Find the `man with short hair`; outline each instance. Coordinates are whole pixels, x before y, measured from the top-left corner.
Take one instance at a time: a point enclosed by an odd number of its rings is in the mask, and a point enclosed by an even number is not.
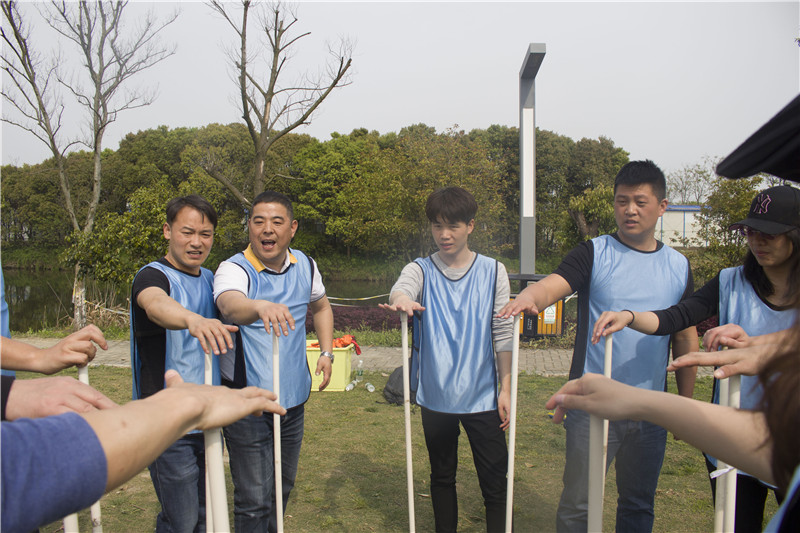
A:
[[[430,488],[436,532],[456,532],[458,522],[457,473],[460,426],[464,428],[469,441],[484,503],[487,533],[506,531],[505,521],[508,453],[504,431],[510,423],[511,354],[513,321],[493,317],[509,300],[509,280],[504,266],[500,262],[472,251],[469,246],[469,238],[474,228],[478,205],[471,193],[460,187],[445,187],[432,192],[427,199],[425,210],[438,251],[406,265],[391,291],[389,304],[380,305],[385,309],[404,312],[414,318],[415,338],[412,371],[416,402],[420,405],[423,429],[430,462]]]
[[[218,319],[213,300],[213,274],[201,266],[210,253],[217,220],[216,210],[204,199],[196,194],[172,199],[166,206],[167,221],[163,227],[163,236],[169,243],[166,256],[143,267],[134,278],[131,296],[131,356],[134,400],[146,398],[165,388],[164,373],[171,369],[177,370],[187,383],[204,384],[205,354],[213,352],[216,356],[234,347],[231,333],[236,331],[235,326],[226,326]],[[158,532],[188,532],[205,530],[205,451],[202,431],[195,431],[180,438],[148,467],[162,509],[157,518],[156,528]],[[219,368],[217,358],[212,356],[213,385],[219,384]]]
[[[500,312],[499,316],[508,317],[523,312],[534,315],[573,292],[579,292],[578,328],[569,379],[575,379],[586,373],[603,373],[604,347],[591,343],[591,329],[602,312],[609,309],[628,309],[636,311],[668,307],[692,294],[693,283],[689,264],[685,257],[654,238],[656,223],[667,207],[665,178],[660,169],[650,160],[628,162],[616,175],[614,187],[614,212],[618,231],[580,244],[567,255],[554,273],[527,287]],[[666,430],[644,421],[623,420],[609,423],[608,464],[615,459],[618,498],[616,531],[646,532],[652,530],[654,497],[665,449]],[[674,358],[698,349],[698,336],[693,326],[668,337],[649,336],[627,329],[614,335],[613,348],[612,379],[637,387],[662,391],[666,388],[666,375],[671,339]],[[557,514],[557,531],[587,531],[588,496],[589,416],[585,412],[572,410],[566,418],[566,460],[563,478],[564,486]],[[675,372],[679,394],[692,397],[696,371],[687,368],[688,372]]]
[[[315,372],[324,374],[320,390],[327,386],[331,376],[333,332],[333,313],[316,263],[303,252],[288,248],[299,224],[294,218],[291,200],[280,192],[266,191],[254,199],[248,223],[249,246],[220,265],[214,279],[215,300],[225,319],[239,325],[236,353],[228,353],[221,361],[222,384],[232,387],[255,386],[273,389],[272,344],[274,331],[279,337],[280,404],[288,410],[281,419],[282,489],[284,511],[295,481],[304,428],[304,404],[310,395],[311,379],[306,354],[306,313],[310,307],[321,351]],[[273,449],[273,422],[271,418],[250,416],[224,428],[234,486],[234,519],[236,531],[277,531]]]

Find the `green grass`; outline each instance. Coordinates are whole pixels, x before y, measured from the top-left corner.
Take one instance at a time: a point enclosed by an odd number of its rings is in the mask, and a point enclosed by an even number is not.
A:
[[[312,393],[306,408],[306,428],[296,487],[289,501],[285,523],[287,532],[407,532],[407,520],[403,408],[387,404],[380,393],[388,376],[383,373],[366,373],[365,378],[378,388],[370,394],[362,386],[351,392]],[[564,428],[551,422],[544,407],[545,400],[561,386],[565,379],[523,375],[520,380],[515,477],[515,525],[517,532],[553,531],[560,490],[564,456]],[[654,532],[713,530],[712,504],[706,470],[700,452],[670,435],[656,499]],[[152,530],[159,507],[146,469],[124,485],[103,497],[101,502],[105,532],[120,532]],[[459,449],[459,532],[485,532],[483,506],[467,440],[462,436]],[[433,531],[433,518],[429,494],[429,470],[418,408],[412,408],[412,421],[416,523],[418,531]],[[93,367],[90,372],[93,385],[121,404],[130,398],[130,370],[110,367]],[[604,514],[604,531],[614,531],[615,492],[613,464],[607,481]],[[706,400],[710,394],[711,379],[699,378],[694,397]],[[89,511],[80,512],[81,530],[89,531]],[[41,528],[42,533],[60,531],[60,522]],[[768,499],[767,518],[777,509],[773,498]],[[232,488],[228,474],[229,509],[232,513]],[[63,373],[75,376],[74,369]]]

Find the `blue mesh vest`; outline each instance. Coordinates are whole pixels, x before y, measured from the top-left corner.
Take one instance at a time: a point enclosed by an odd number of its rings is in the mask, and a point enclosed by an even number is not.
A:
[[[152,267],[163,273],[170,283],[170,297],[185,308],[207,318],[217,318],[217,313],[213,298],[213,273],[202,267],[199,276],[193,276],[157,262],[153,262],[142,268]],[[204,384],[205,354],[198,339],[189,334],[188,329],[172,330],[166,329],[166,347],[165,370],[174,369],[179,373],[185,382],[200,384]],[[141,393],[139,384],[142,362],[134,327],[135,321],[133,315],[133,305],[131,311],[131,361],[133,381],[133,400],[138,399]],[[220,384],[219,361],[217,356],[212,356],[212,368],[213,384]]]
[[[474,262],[464,276],[457,280],[448,279],[438,268],[429,257],[417,259],[416,263],[422,268],[424,280],[421,304],[426,310],[415,315],[414,328],[418,335],[418,346],[412,362],[412,381],[417,380],[416,402],[425,408],[444,413],[478,413],[497,409],[497,378],[492,337],[492,321],[498,262],[476,253]]]
[[[796,316],[795,312],[790,309],[779,311],[769,307],[758,297],[750,282],[744,277],[743,266],[721,270],[719,276],[719,325],[732,323],[741,326],[750,337],[779,331],[791,327]],[[764,392],[757,376],[741,376],[740,399],[740,409],[756,409]],[[719,404],[719,382],[714,379],[713,403]],[[707,455],[710,462],[716,466],[717,458]],[[738,474],[750,476],[740,470]]]
[[[243,268],[248,276],[249,283],[247,297],[254,300],[261,299],[286,305],[295,321],[295,329],[290,331],[288,336],[279,335],[280,369],[280,391],[279,404],[288,409],[304,403],[310,397],[311,377],[306,356],[306,315],[312,287],[312,272],[310,259],[299,251],[290,249],[288,253],[295,257],[289,267],[280,274],[258,267],[241,252],[228,260]],[[247,325],[239,325],[239,334],[242,344],[247,385],[273,390],[272,357],[272,334],[265,331],[263,321],[259,320]]]
[[[652,252],[642,252],[629,247],[610,236],[606,235],[593,239],[594,255],[589,291],[588,317],[578,317],[579,322],[587,321],[590,330],[603,311],[629,309],[635,311],[666,308],[679,302],[687,287],[689,271],[688,261],[680,253],[666,246]],[[627,328],[613,334],[612,378],[623,383],[641,388],[661,391],[665,389],[670,337],[646,335]],[[576,346],[570,378],[587,373],[603,373],[604,351],[604,342],[593,345],[588,337],[583,346]],[[582,361],[579,356],[582,352],[585,356]]]
[[[0,270],[0,333],[3,337],[10,338],[10,332],[9,311],[7,303],[5,299],[5,291],[4,280],[1,267]],[[9,370],[2,370],[2,375],[7,375],[14,376],[16,372]]]

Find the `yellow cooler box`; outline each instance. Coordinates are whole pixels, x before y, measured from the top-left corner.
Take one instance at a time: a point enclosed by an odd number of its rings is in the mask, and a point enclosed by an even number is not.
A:
[[[332,366],[332,373],[330,382],[324,391],[344,391],[346,386],[351,380],[351,362],[354,345],[350,344],[349,346],[342,348],[334,348],[333,351],[335,361]],[[323,378],[322,373],[318,376],[315,375],[316,368],[320,353],[320,348],[317,346],[312,347],[311,344],[316,344],[317,340],[307,340],[307,358],[312,380],[311,391],[313,392],[318,390]]]

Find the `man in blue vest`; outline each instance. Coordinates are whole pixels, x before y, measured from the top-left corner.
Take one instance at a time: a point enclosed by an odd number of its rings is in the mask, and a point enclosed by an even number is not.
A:
[[[164,375],[167,370],[175,369],[187,383],[204,384],[205,355],[212,352],[216,356],[233,348],[232,332],[236,331],[235,326],[226,326],[218,319],[213,300],[213,274],[201,266],[210,252],[217,220],[216,210],[198,194],[172,199],[166,206],[167,221],[163,227],[163,233],[169,244],[166,256],[143,267],[133,281],[131,297],[131,356],[133,383],[133,399],[146,398],[165,388]],[[188,532],[205,530],[205,462],[203,433],[197,430],[184,436],[172,445],[149,466],[151,477],[162,509],[157,518],[156,528],[158,532]],[[213,384],[219,384],[219,367],[217,357],[212,357]]]
[[[333,331],[333,313],[316,263],[301,251],[288,248],[298,226],[290,199],[281,193],[267,191],[254,198],[248,224],[249,246],[220,265],[215,275],[214,290],[216,302],[225,319],[238,325],[236,354],[228,353],[221,361],[222,383],[231,387],[256,386],[273,390],[272,344],[274,331],[279,337],[279,353],[280,404],[288,410],[281,419],[282,491],[284,510],[295,481],[304,427],[304,405],[310,394],[311,378],[306,355],[306,313],[310,308],[321,351],[314,373],[324,375],[320,390],[326,388],[331,376]],[[276,531],[275,492],[272,418],[250,416],[224,428],[234,486],[234,517],[236,531]]]
[[[690,267],[685,257],[654,238],[656,223],[667,207],[665,177],[652,161],[635,161],[625,164],[614,179],[614,212],[618,231],[580,244],[567,255],[555,272],[538,282],[530,285],[500,312],[501,318],[523,313],[535,315],[557,301],[577,291],[579,296],[578,328],[569,379],[575,379],[586,373],[603,373],[604,345],[591,343],[591,329],[601,313],[608,309],[627,309],[639,311],[670,306],[692,294],[693,284]],[[654,516],[653,503],[666,443],[666,430],[646,422],[624,420],[609,423],[607,466],[615,459],[618,496],[616,531],[646,532],[652,530]],[[649,336],[627,329],[614,335],[613,346],[612,379],[637,387],[663,391],[666,386],[666,373],[671,343],[674,358],[698,349],[698,336],[693,326],[668,337]],[[564,485],[557,513],[558,532],[586,531],[588,504],[587,482],[589,425],[589,415],[581,411],[569,411],[566,422],[566,459],[563,479]],[[696,370],[676,374],[679,394],[692,398]]]
[[[472,194],[460,187],[447,187],[433,192],[428,198],[425,210],[438,251],[430,256],[418,259],[405,267],[391,291],[389,304],[381,307],[415,316],[414,327],[419,336],[412,366],[412,383],[416,384],[416,403],[422,407],[422,420],[431,469],[431,494],[436,532],[456,532],[458,520],[458,507],[456,486],[457,454],[460,425],[464,427],[470,444],[486,511],[486,528],[488,532],[505,532],[506,482],[508,455],[504,432],[509,423],[510,404],[512,320],[493,317],[509,300],[509,280],[503,264],[471,251],[468,244],[478,206]]]

